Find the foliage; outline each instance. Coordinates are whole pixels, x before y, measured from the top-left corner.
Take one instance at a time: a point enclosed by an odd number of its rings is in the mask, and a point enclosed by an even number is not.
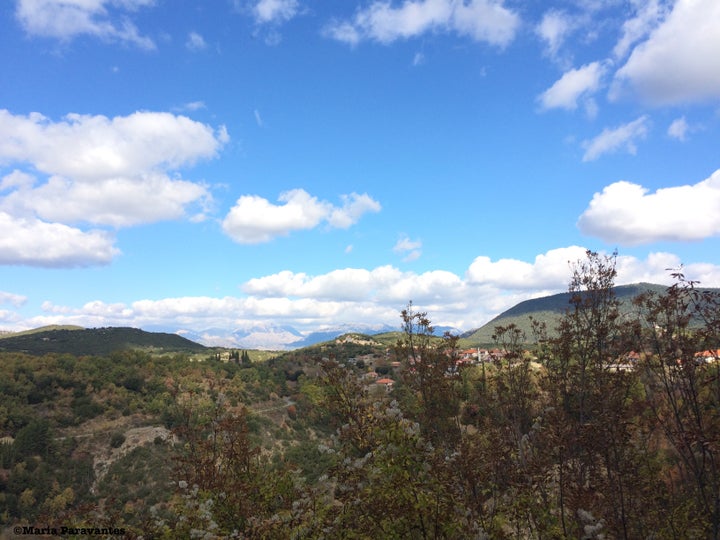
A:
[[[104,328],[82,329],[58,327],[46,330],[14,334],[0,339],[0,351],[25,352],[38,355],[50,353],[65,353],[77,355],[108,355],[115,351],[130,349],[145,349],[165,352],[174,351],[184,351],[199,352],[206,351],[205,347],[175,334],[146,332],[135,328]]]

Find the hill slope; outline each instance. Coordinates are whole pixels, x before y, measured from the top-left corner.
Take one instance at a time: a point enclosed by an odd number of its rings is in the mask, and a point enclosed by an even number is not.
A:
[[[24,352],[29,354],[66,353],[77,355],[106,355],[118,350],[135,349],[168,352],[198,352],[208,350],[204,346],[175,334],[147,332],[139,329],[122,327],[112,328],[76,329],[55,329],[24,332],[0,339],[0,351]]]
[[[495,332],[495,327],[514,324],[523,330],[526,334],[528,341],[533,341],[530,318],[546,323],[549,331],[553,330],[560,318],[570,306],[571,294],[567,292],[524,301],[505,311],[480,328],[466,332],[461,335],[463,345],[467,346],[478,345],[489,345],[493,343],[492,337]],[[633,284],[614,287],[615,295],[621,301],[620,312],[629,312],[632,306],[631,300],[638,295],[647,291],[661,293],[666,290],[666,286],[647,283]]]

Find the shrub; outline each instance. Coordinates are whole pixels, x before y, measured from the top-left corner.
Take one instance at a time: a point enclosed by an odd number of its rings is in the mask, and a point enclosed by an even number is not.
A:
[[[120,432],[117,432],[113,433],[110,439],[110,444],[111,448],[119,448],[124,443],[126,439],[124,434]]]

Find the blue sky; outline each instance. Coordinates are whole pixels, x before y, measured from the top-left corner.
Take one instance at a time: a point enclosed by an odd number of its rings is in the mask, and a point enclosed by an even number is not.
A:
[[[554,1],[448,0],[317,2],[302,0],[219,0],[215,2],[154,0],[16,0],[0,7],[0,329],[17,330],[49,324],[115,325],[197,331],[289,324],[303,332],[348,323],[399,324],[398,312],[410,299],[437,323],[471,330],[521,300],[567,289],[569,262],[581,258],[585,248],[607,253],[618,250],[618,282],[669,282],[667,269],[682,264],[689,278],[720,287],[720,4],[714,0],[558,0]]]

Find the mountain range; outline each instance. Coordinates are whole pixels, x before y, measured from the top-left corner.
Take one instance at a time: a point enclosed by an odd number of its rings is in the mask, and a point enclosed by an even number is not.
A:
[[[332,340],[341,335],[352,333],[375,334],[396,331],[400,328],[382,324],[368,324],[340,325],[333,327],[328,327],[304,334],[289,325],[274,325],[267,322],[230,330],[218,328],[207,329],[199,332],[185,329],[176,330],[176,334],[211,347],[224,347],[244,349],[287,350],[297,349]]]

